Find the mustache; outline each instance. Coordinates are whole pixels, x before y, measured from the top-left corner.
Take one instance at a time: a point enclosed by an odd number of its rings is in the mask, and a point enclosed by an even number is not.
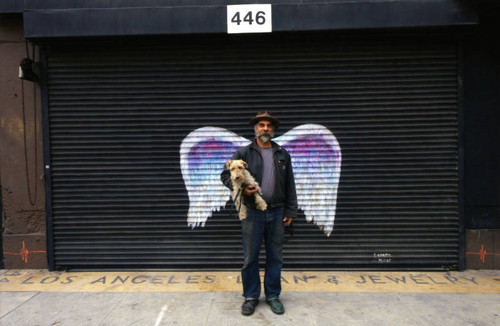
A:
[[[261,132],[256,132],[256,135],[259,136],[263,136],[263,135],[267,136],[272,137],[274,136],[274,132],[263,131]]]
[[[255,133],[257,138],[260,138],[262,141],[266,142],[274,137],[274,132],[271,132],[263,131],[261,132],[257,132]]]

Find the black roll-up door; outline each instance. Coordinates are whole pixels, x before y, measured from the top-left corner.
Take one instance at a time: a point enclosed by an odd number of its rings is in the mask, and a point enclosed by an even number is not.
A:
[[[248,121],[259,110],[268,109],[282,121],[277,138],[302,125],[321,125],[335,136],[341,151],[341,165],[336,206],[327,208],[335,217],[333,230],[329,236],[313,223],[307,223],[303,209],[296,220],[294,237],[285,244],[285,269],[457,269],[459,250],[457,108],[457,45],[451,35],[343,35],[339,33],[279,33],[262,35],[174,36],[147,39],[91,40],[49,42],[47,46],[48,138],[51,174],[49,231],[54,269],[239,269],[242,262],[240,223],[231,203],[212,212],[204,225],[189,227],[187,221],[190,201],[181,169],[180,156],[181,145],[188,135],[203,127],[220,128],[249,140],[254,136]],[[201,199],[211,205],[209,196]]]

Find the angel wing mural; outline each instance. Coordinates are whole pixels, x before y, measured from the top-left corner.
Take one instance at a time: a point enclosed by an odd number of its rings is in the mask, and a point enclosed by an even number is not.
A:
[[[341,151],[339,143],[331,131],[322,125],[314,124],[305,124],[294,128],[281,136],[273,140],[287,150],[291,155],[297,191],[298,205],[303,211],[307,221],[315,223],[328,237],[333,230],[336,208],[337,193],[341,169]],[[182,174],[190,201],[187,222],[190,227],[204,226],[213,211],[218,211],[230,198],[229,190],[220,182],[220,176],[224,163],[231,158],[233,154],[239,147],[247,145],[250,141],[234,133],[222,128],[214,127],[204,127],[195,130],[185,137],[181,144],[180,153],[180,162]]]

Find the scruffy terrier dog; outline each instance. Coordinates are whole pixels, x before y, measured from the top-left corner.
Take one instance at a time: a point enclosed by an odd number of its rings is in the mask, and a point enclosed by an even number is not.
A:
[[[233,190],[231,194],[236,208],[239,212],[239,219],[242,220],[247,217],[247,209],[244,202],[243,189],[249,185],[259,189],[259,190],[251,195],[255,199],[256,208],[263,211],[267,209],[267,205],[261,195],[259,186],[253,177],[247,169],[248,166],[246,162],[242,160],[229,160],[226,164],[227,169],[230,171]]]

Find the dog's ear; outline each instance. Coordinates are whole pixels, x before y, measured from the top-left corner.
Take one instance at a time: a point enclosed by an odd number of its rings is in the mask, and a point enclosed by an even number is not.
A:
[[[246,170],[248,168],[248,164],[244,161],[243,160],[243,165]]]
[[[231,164],[232,164],[233,160],[230,160],[226,162],[226,168],[229,169]]]

